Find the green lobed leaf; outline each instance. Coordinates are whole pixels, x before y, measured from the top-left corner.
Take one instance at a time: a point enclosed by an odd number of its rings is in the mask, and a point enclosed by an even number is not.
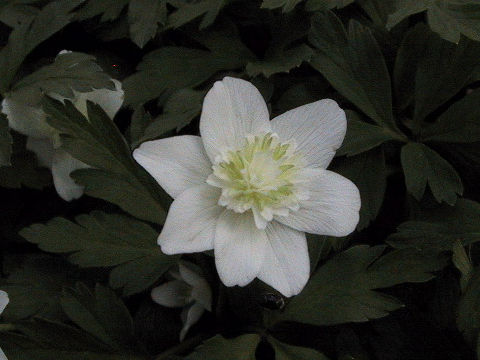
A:
[[[276,9],[281,7],[284,13],[292,11],[302,0],[263,0],[262,4],[261,5],[262,8],[271,9]]]
[[[150,286],[177,261],[177,257],[164,255],[157,244],[158,233],[147,224],[126,216],[114,214],[108,214],[98,211],[94,211],[87,215],[80,215],[75,218],[76,223],[59,217],[52,219],[46,224],[35,224],[22,230],[19,234],[30,242],[38,244],[39,248],[45,251],[55,253],[69,253],[69,261],[82,267],[115,267],[111,274],[111,285],[115,288],[124,287],[124,295],[130,295],[144,290]]]
[[[435,253],[429,256],[414,249],[399,250],[391,252],[381,257],[385,247],[381,246],[370,247],[365,245],[358,245],[336,255],[322,266],[318,270],[311,278],[304,290],[290,301],[282,314],[278,315],[277,321],[292,321],[321,326],[338,324],[350,322],[362,322],[386,316],[389,312],[401,308],[402,304],[396,299],[374,290],[380,288],[390,287],[405,282],[424,282],[433,278],[432,272],[440,269],[447,263]]]
[[[88,120],[67,100],[65,105],[50,98],[44,101],[44,110],[48,116],[48,123],[61,133],[62,148],[68,152],[74,157],[97,169],[83,169],[74,173],[73,178],[85,187],[85,193],[98,197],[116,204],[126,211],[139,218],[158,223],[164,223],[165,213],[162,207],[162,191],[156,182],[138,165],[133,160],[129,146],[113,122],[104,112],[101,107],[90,102],[87,103],[88,115]]]
[[[201,0],[194,2],[178,1],[168,1],[178,9],[170,15],[169,14],[167,25],[169,27],[178,28],[202,16],[203,17],[198,28],[203,29],[212,24],[222,8],[230,1],[228,0]]]
[[[232,339],[226,339],[220,335],[215,336],[207,340],[200,346],[195,349],[193,353],[184,358],[186,360],[203,360],[208,358],[210,360],[255,360],[255,352],[261,338],[258,334],[245,334]]]
[[[273,348],[275,352],[275,360],[329,360],[326,356],[316,350],[308,348],[291,345],[282,342],[272,337],[269,337],[269,341]]]
[[[379,125],[395,129],[395,125],[392,112],[392,102],[390,76],[382,53],[378,44],[370,30],[354,20],[350,21],[348,33],[338,17],[331,12],[316,14],[312,21],[312,27],[310,35],[310,40],[317,50],[312,58],[311,65],[325,76],[334,88],[354,104],[369,117]]]
[[[4,114],[0,114],[0,166],[7,166],[11,165],[12,148],[13,140],[9,130],[8,122]]]
[[[163,25],[166,23],[167,15],[167,0],[129,0],[128,19],[130,26],[130,35],[133,42],[141,48],[156,35],[159,23]]]
[[[424,144],[418,143],[409,143],[401,149],[401,161],[407,189],[417,200],[421,200],[423,196],[428,183],[434,197],[438,202],[445,202],[450,205],[454,205],[457,199],[457,195],[463,194],[463,187],[461,179],[455,169],[443,158],[436,152]]]

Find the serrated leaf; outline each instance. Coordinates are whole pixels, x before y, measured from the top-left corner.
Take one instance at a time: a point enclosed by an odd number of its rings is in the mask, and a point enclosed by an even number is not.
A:
[[[438,202],[445,202],[450,205],[454,205],[457,199],[457,195],[463,194],[463,187],[461,179],[455,169],[443,158],[435,151],[423,144],[419,143],[409,143],[401,149],[401,161],[404,172],[406,185],[407,189],[417,200],[421,200],[423,196],[428,182],[433,195]]]
[[[181,47],[166,46],[147,54],[137,68],[137,72],[126,79],[123,83],[126,104],[136,106],[164,95],[170,95],[173,91],[185,88],[192,88],[204,82],[220,70],[231,70],[242,67],[252,56],[249,50],[243,45],[235,34],[229,33],[208,33],[204,45],[211,51]]]
[[[293,321],[322,326],[353,322],[362,322],[386,316],[389,312],[402,307],[401,303],[396,299],[374,290],[387,287],[406,282],[421,282],[429,280],[433,277],[431,273],[443,267],[445,262],[435,254],[429,260],[424,261],[425,255],[417,252],[413,249],[404,252],[394,251],[380,257],[385,248],[384,246],[369,247],[365,245],[358,245],[338,254],[321,266],[311,278],[304,290],[290,301],[283,313],[278,315],[277,321]]]
[[[272,337],[269,337],[269,342],[272,346],[275,352],[275,360],[329,360],[326,356],[316,350],[308,348],[291,345],[279,341]]]
[[[407,17],[420,12],[427,11],[428,22],[432,30],[438,33],[445,39],[454,43],[458,43],[462,34],[476,41],[480,41],[480,4],[475,0],[452,0],[448,1],[436,0],[404,0],[397,3],[397,10],[389,16],[387,27],[391,28]]]
[[[5,116],[2,113],[0,116],[0,166],[7,166],[11,165],[12,148],[13,140],[10,134],[8,122]]]
[[[100,22],[112,21],[118,18],[123,10],[128,4],[130,0],[88,0],[80,9],[76,10],[75,15],[75,20],[84,20],[101,15]]]
[[[167,16],[166,0],[129,0],[128,20],[130,25],[130,35],[133,42],[141,48],[143,48],[145,44],[155,36],[158,28],[158,24],[165,24]]]
[[[467,143],[480,141],[480,109],[478,105],[480,102],[480,90],[475,90],[451,106],[439,117],[437,121],[429,126],[422,129],[421,136],[423,141],[453,142],[456,143]]]
[[[385,159],[383,149],[375,149],[350,158],[338,159],[336,164],[334,170],[354,182],[360,191],[361,199],[360,220],[357,228],[359,231],[365,228],[377,217],[385,195],[387,175],[385,164]]]
[[[347,117],[347,132],[343,143],[339,150],[337,151],[336,156],[341,156],[345,155],[350,156],[357,155],[372,149],[387,141],[395,139],[394,138],[388,129],[362,121],[359,115],[353,111],[346,111]]]
[[[222,8],[227,4],[229,0],[200,0],[195,2],[173,1],[168,1],[178,9],[168,17],[167,26],[169,27],[178,28],[202,16],[203,16],[202,20],[199,26],[201,30],[212,24]]]
[[[30,242],[38,244],[39,248],[45,251],[55,253],[69,253],[69,262],[84,267],[116,267],[112,270],[111,285],[115,288],[124,287],[124,294],[128,295],[145,290],[151,285],[176,262],[177,258],[164,255],[157,244],[158,233],[148,225],[137,220],[122,215],[108,214],[98,211],[94,211],[87,215],[78,215],[75,223],[60,217],[51,220],[46,224],[35,224],[21,231],[20,235]]]
[[[262,5],[261,3],[261,8],[272,9],[274,9],[282,7],[282,10],[284,13],[292,11],[302,0],[263,0]]]
[[[139,218],[158,223],[164,223],[165,213],[161,205],[163,192],[155,181],[148,176],[133,160],[129,146],[113,122],[98,105],[87,102],[88,120],[67,100],[65,105],[52,99],[46,99],[44,103],[44,110],[48,116],[48,123],[61,133],[62,147],[74,157],[97,169],[84,169],[75,173],[74,178],[85,186],[85,192],[116,204],[126,211]]]
[[[344,28],[339,18],[331,12],[317,14],[312,21],[312,27],[309,39],[317,50],[312,58],[311,65],[325,76],[332,86],[378,124],[396,129],[392,112],[392,102],[390,76],[382,53],[378,44],[370,30],[354,20],[351,20],[348,32]]]
[[[308,11],[321,11],[330,10],[336,8],[340,9],[354,2],[356,0],[309,0],[306,2],[305,9]]]
[[[203,360],[208,358],[210,360],[255,360],[255,352],[261,337],[257,334],[245,334],[232,339],[226,339],[220,335],[218,335],[205,341],[202,345],[196,348],[193,353],[184,358],[187,360]]]

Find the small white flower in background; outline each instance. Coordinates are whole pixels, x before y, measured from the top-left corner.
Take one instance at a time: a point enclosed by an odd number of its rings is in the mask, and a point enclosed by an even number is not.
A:
[[[0,290],[0,315],[4,311],[9,302],[9,298],[7,293],[4,291]],[[7,358],[1,348],[0,351],[0,360],[7,360]]]
[[[214,249],[217,270],[223,283],[228,286],[245,286],[257,277],[286,296],[296,295],[302,290],[309,278],[310,266],[305,232],[333,236],[345,236],[354,231],[359,219],[360,195],[356,186],[347,179],[326,169],[343,141],[346,131],[346,119],[344,111],[333,100],[325,99],[293,109],[269,121],[267,105],[258,90],[248,81],[227,77],[215,84],[205,97],[200,122],[201,138],[196,136],[182,136],[146,142],[134,151],[134,157],[174,199],[158,241],[165,254],[189,253]]]
[[[83,187],[75,183],[69,174],[75,170],[88,167],[86,164],[74,158],[64,151],[59,149],[60,141],[58,132],[48,125],[45,114],[41,108],[40,103],[31,104],[26,102],[29,97],[22,91],[17,93],[12,92],[2,101],[2,112],[6,115],[11,128],[28,137],[26,147],[37,155],[39,165],[51,168],[54,185],[60,197],[67,201],[79,198],[83,193]],[[92,91],[83,93],[74,91],[75,98],[71,100],[74,105],[83,115],[87,117],[86,101],[89,100],[99,105],[112,119],[123,104],[124,93],[118,80],[111,79],[115,85],[116,90],[102,89],[96,89]],[[62,102],[66,99],[57,94],[53,93],[46,94]],[[64,50],[58,56],[68,52]]]
[[[190,327],[200,319],[205,310],[211,311],[212,296],[210,287],[208,283],[200,274],[200,270],[195,265],[185,261],[180,261],[178,271],[170,271],[169,274],[175,279],[153,289],[151,293],[152,299],[159,304],[168,307],[183,307],[182,316],[183,327],[180,334],[180,341],[183,341]]]

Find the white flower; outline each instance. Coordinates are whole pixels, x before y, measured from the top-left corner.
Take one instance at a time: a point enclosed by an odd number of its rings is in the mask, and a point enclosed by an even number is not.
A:
[[[60,197],[67,201],[79,198],[83,193],[83,187],[75,183],[70,176],[71,172],[88,166],[59,148],[60,144],[59,135],[57,131],[48,125],[45,114],[41,108],[39,99],[35,96],[28,96],[29,88],[8,94],[2,103],[2,112],[6,115],[11,128],[28,137],[26,147],[37,155],[39,165],[51,168],[54,185]],[[110,79],[114,82],[116,90],[98,89],[88,92],[82,93],[74,91],[75,97],[71,99],[76,108],[85,116],[87,116],[86,102],[89,100],[101,106],[112,119],[123,104],[124,93],[118,80]],[[48,95],[62,101],[66,99],[55,93],[48,93]],[[34,99],[32,103],[28,103],[29,99]],[[58,56],[67,52],[62,51]]]
[[[7,293],[4,291],[0,290],[0,314],[3,313],[4,309],[5,309],[9,302],[9,298]],[[0,360],[7,360],[7,358],[1,348],[0,351]]]
[[[175,279],[153,289],[151,293],[152,299],[159,304],[168,307],[183,307],[182,315],[183,327],[180,334],[180,342],[184,339],[186,334],[192,325],[196,323],[201,317],[205,310],[211,311],[212,296],[210,287],[207,281],[200,275],[200,271],[195,265],[182,260],[179,264],[179,271],[171,271],[168,273]]]
[[[134,151],[134,157],[174,199],[158,241],[166,254],[189,253],[214,249],[217,270],[223,283],[228,286],[244,286],[257,277],[286,296],[298,294],[304,287],[309,277],[310,267],[305,232],[333,236],[346,236],[354,230],[359,220],[360,196],[357,187],[347,179],[326,169],[343,140],[346,130],[345,112],[333,100],[325,99],[293,109],[269,121],[267,105],[258,90],[247,81],[227,77],[215,84],[205,97],[200,122],[201,138],[196,136],[182,136],[146,142]]]

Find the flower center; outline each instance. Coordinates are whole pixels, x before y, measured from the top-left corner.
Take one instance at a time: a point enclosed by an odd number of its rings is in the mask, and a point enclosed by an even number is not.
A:
[[[241,214],[251,209],[257,228],[265,228],[268,222],[272,220],[274,215],[288,216],[290,210],[298,211],[299,201],[307,198],[306,194],[300,191],[298,184],[301,180],[300,170],[304,167],[302,160],[295,150],[296,146],[293,141],[281,143],[276,134],[268,133],[264,135],[248,136],[243,147],[239,149],[225,151],[217,158],[213,167],[213,172],[206,181],[211,185],[222,189],[222,193],[218,204]]]

